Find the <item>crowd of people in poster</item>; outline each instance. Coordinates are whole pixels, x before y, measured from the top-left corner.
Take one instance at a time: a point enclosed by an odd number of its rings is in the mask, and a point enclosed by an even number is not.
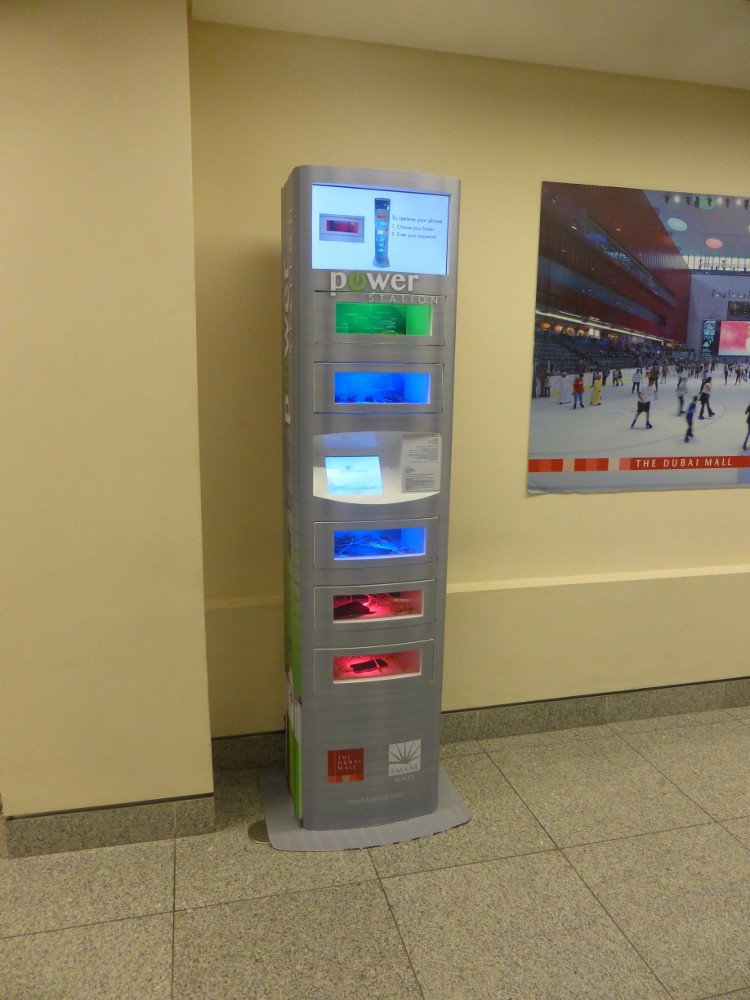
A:
[[[647,429],[654,429],[651,420],[651,405],[657,400],[660,386],[666,387],[671,373],[678,408],[676,412],[678,416],[685,415],[686,425],[684,441],[688,442],[695,437],[693,423],[698,409],[697,419],[713,418],[716,412],[711,409],[711,396],[714,386],[715,372],[723,385],[741,386],[750,382],[750,359],[740,362],[686,362],[678,361],[672,366],[665,360],[648,363],[641,362],[627,374],[636,408],[629,428],[634,429],[639,423]],[[583,409],[587,404],[592,407],[601,406],[603,391],[610,380],[611,388],[621,388],[625,385],[622,367],[570,373],[563,369],[558,375],[543,367],[534,374],[531,398],[551,398],[554,380],[558,405],[572,404],[572,410]],[[744,412],[747,429],[743,429],[742,451],[750,448],[750,403]],[[696,380],[699,384],[690,389],[690,379]]]

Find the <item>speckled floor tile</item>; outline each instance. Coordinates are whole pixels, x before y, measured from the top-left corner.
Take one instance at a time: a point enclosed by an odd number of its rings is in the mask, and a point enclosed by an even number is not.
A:
[[[750,989],[746,990],[742,990],[733,992],[730,994],[723,994],[720,996],[710,998],[706,998],[706,1000],[750,1000]]]
[[[227,1000],[231,998],[255,998],[289,1000],[302,997],[335,1000],[398,998],[419,1000],[420,993],[386,900],[377,881],[306,892],[294,892],[284,896],[178,912],[175,916],[175,1000]]]
[[[463,756],[479,753],[484,753],[484,749],[478,741],[474,740],[467,740],[460,742],[441,744],[440,749],[440,755],[441,759]]]
[[[690,726],[711,724],[731,720],[730,710],[712,710],[691,712],[675,715],[670,715],[624,721],[616,721],[610,724],[615,731],[624,734],[655,731],[679,728]]]
[[[577,727],[569,729],[554,730],[481,740],[480,742],[486,751],[526,749],[532,750],[537,748],[554,744],[567,743],[573,743],[582,740],[597,739],[614,735],[610,725],[597,725],[595,726]]]
[[[169,1000],[171,993],[172,939],[172,914],[168,913],[0,940],[0,1000],[136,1000]]]
[[[688,727],[650,733],[627,734],[624,738],[715,819],[735,818],[750,814],[750,728],[738,720],[718,724]]]
[[[174,841],[119,846],[28,858],[0,861],[0,937],[170,911],[173,905]]]
[[[382,882],[425,997],[502,1000],[668,1000],[666,992],[558,851],[541,854],[386,879]]]
[[[750,724],[750,706],[746,706],[744,707],[737,708],[726,710],[732,715],[741,721]]]
[[[709,821],[709,817],[618,736],[562,743],[532,749],[497,751],[490,754],[513,786],[558,845],[570,845],[631,835]]]
[[[565,850],[567,857],[676,1000],[694,1000],[750,986],[750,854],[720,825],[712,824]]]
[[[482,754],[446,760],[443,766],[472,813],[472,818],[469,823],[436,835],[398,844],[371,849],[370,854],[380,876],[389,876],[552,849],[554,846],[534,817],[486,755]]]
[[[242,772],[236,771],[216,775],[215,799],[216,813],[216,833],[178,840],[176,846],[176,907],[180,909],[239,900],[372,879],[375,872],[367,851],[317,852],[286,852],[274,850],[269,843],[253,839],[248,834],[248,829],[263,821],[263,813],[256,771]]]
[[[725,821],[721,824],[725,828],[739,840],[750,850],[750,817]]]

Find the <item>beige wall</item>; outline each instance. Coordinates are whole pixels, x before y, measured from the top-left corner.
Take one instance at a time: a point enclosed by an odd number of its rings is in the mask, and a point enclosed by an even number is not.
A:
[[[0,158],[3,182],[2,249],[2,488],[2,589],[3,647],[0,677],[0,786],[7,815],[199,794],[212,789],[206,683],[199,494],[187,31],[184,0],[4,0],[0,14],[3,127]]]
[[[196,23],[191,26],[191,73],[196,224],[199,373],[209,667],[214,735],[280,728],[282,718],[280,425],[279,188],[296,164],[338,164],[445,173],[463,179],[453,473],[444,707],[448,709],[748,674],[746,652],[736,638],[750,597],[745,490],[529,498],[525,486],[540,184],[543,179],[595,184],[738,193],[748,192],[750,93]]]

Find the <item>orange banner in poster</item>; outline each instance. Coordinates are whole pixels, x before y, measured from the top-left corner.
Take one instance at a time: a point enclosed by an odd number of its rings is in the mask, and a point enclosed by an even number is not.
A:
[[[528,471],[532,473],[631,471],[671,471],[705,469],[725,469],[750,468],[750,455],[722,455],[718,456],[673,456],[613,458],[528,459]]]
[[[578,459],[574,459],[574,471],[594,472],[595,471],[608,471],[610,460],[606,458],[582,458]]]

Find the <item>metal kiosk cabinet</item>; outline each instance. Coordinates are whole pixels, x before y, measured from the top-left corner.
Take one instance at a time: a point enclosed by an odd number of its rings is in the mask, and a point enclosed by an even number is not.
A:
[[[449,494],[459,198],[459,181],[440,176],[326,167],[297,167],[282,192],[285,559],[285,652],[287,695],[287,782],[298,830],[338,832],[329,845],[340,847],[389,842],[447,828],[470,818],[459,798],[442,818],[439,814],[439,740]],[[432,816],[429,830],[418,820]],[[347,841],[346,831],[361,833]]]

